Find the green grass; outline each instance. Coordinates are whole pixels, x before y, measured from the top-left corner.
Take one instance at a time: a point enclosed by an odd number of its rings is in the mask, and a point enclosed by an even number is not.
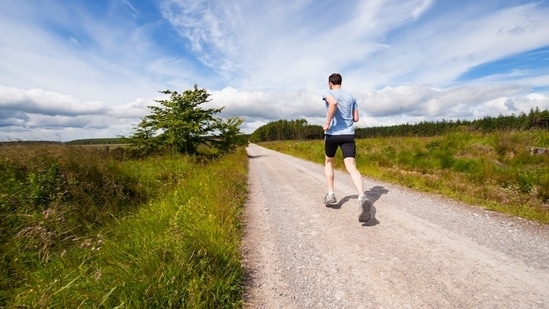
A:
[[[492,210],[544,223],[549,223],[549,155],[533,155],[529,153],[528,146],[549,147],[549,134],[545,131],[507,131],[488,134],[481,134],[458,132],[438,137],[406,137],[357,139],[357,164],[363,175],[415,189],[439,194]],[[266,142],[261,145],[301,158],[322,164],[324,160],[323,141],[297,142],[293,141]],[[342,160],[336,160],[338,168],[343,169]]]
[[[41,149],[26,149],[36,154],[19,159],[10,151],[2,151],[3,162],[20,162],[19,166],[12,169],[0,164],[12,173],[12,189],[3,191],[2,202],[8,206],[15,202],[26,205],[25,213],[13,208],[3,209],[2,218],[8,213],[13,219],[3,238],[14,247],[2,246],[2,290],[0,307],[70,308],[229,308],[242,306],[242,273],[239,250],[241,235],[240,214],[247,192],[247,157],[244,149],[213,161],[184,156],[165,156],[136,160],[108,158],[105,153],[93,154],[96,150],[65,147],[45,150]],[[48,198],[51,194],[40,193],[43,186],[50,186],[49,192],[66,191],[70,186],[62,187],[58,183],[76,170],[83,174],[73,185],[93,188],[85,175],[92,175],[103,180],[99,190],[109,191],[111,187],[123,190],[126,185],[134,189],[133,196],[140,202],[121,207],[108,207],[109,201],[94,198],[98,193],[94,190],[86,205],[88,214],[96,214],[97,220],[76,232],[78,225],[61,224],[59,228],[41,223],[50,220],[57,222],[61,220],[78,222],[81,211],[56,215],[46,210],[68,208],[76,200]],[[17,191],[30,187],[48,199],[18,200]],[[58,235],[48,240],[47,257],[42,254],[42,239],[51,234]],[[19,222],[27,216],[35,217],[33,224]],[[53,178],[48,166],[61,166]],[[39,172],[33,172],[31,166],[42,166]],[[45,158],[48,164],[34,163]],[[38,243],[33,246],[26,245],[30,240]],[[86,174],[83,170],[98,171]],[[52,186],[60,189],[51,191]]]

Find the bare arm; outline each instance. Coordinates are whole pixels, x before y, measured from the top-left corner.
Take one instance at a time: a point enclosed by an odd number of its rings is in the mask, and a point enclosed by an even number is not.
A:
[[[359,120],[359,113],[357,108],[354,108],[353,111],[353,120],[354,122],[358,122]]]
[[[328,104],[328,109],[326,115],[326,121],[323,126],[323,130],[326,131],[330,128],[330,125],[333,118],[337,109],[337,102],[334,97],[330,95],[326,97],[326,101]]]

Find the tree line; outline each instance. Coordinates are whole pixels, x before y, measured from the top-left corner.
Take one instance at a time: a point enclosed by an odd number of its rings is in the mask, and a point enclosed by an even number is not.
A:
[[[491,117],[487,116],[481,119],[469,121],[470,120],[445,120],[430,122],[425,121],[414,124],[404,124],[392,126],[378,127],[356,128],[355,133],[357,138],[407,136],[417,136],[424,137],[441,135],[459,130],[474,132],[488,133],[503,130],[531,130],[536,129],[545,130],[549,130],[549,110],[542,110],[536,108],[530,110],[529,114],[523,113],[516,115]],[[255,142],[281,140],[307,140],[322,139],[324,134],[321,125],[311,125],[304,119],[299,119],[295,120],[279,120],[267,123],[254,131],[250,136],[250,141]]]
[[[88,139],[79,139],[73,140],[66,142],[66,144],[71,145],[109,145],[124,144],[125,142],[124,138],[92,138]]]

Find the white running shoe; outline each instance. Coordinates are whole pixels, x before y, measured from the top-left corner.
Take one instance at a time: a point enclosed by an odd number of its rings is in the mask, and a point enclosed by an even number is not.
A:
[[[324,204],[328,205],[332,205],[337,203],[337,200],[334,193],[327,193],[324,200]]]

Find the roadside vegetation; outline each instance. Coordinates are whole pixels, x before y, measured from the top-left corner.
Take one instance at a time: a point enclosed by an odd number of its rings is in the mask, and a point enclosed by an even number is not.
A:
[[[240,260],[241,220],[240,215],[247,193],[247,155],[243,146],[248,142],[238,130],[240,120],[236,118],[225,120],[214,117],[222,109],[204,110],[199,106],[207,101],[208,93],[196,87],[181,94],[169,91],[170,99],[151,107],[152,114],[143,119],[130,138],[107,139],[108,144],[96,145],[86,139],[67,144],[44,142],[13,142],[0,144],[0,308],[229,308],[241,306],[243,273]]]
[[[56,145],[0,145],[0,253],[0,307],[41,308],[158,308],[235,307],[240,303],[242,272],[239,259],[241,230],[239,213],[246,197],[247,159],[244,147],[217,159],[175,154],[133,159],[122,158],[119,154],[87,147]]]

